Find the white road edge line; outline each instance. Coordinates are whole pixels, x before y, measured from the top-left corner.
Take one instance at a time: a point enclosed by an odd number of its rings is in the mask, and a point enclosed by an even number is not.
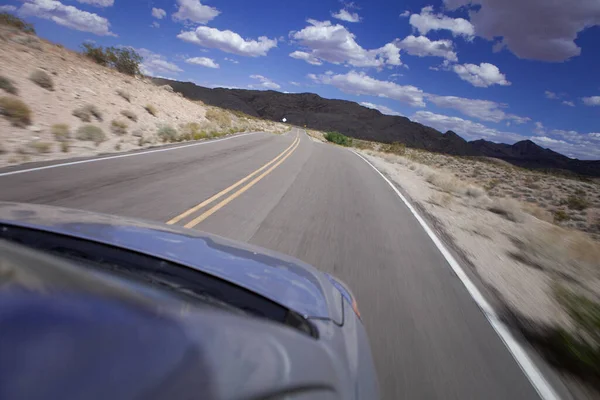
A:
[[[173,147],[138,152],[104,157],[92,159],[56,164],[46,166],[27,169],[8,172],[0,173],[0,177],[25,173],[55,168],[80,164],[96,162],[121,158],[131,157],[136,156],[161,152],[171,151],[189,147],[204,145],[218,142],[238,138],[244,136],[256,134],[261,132],[251,132],[240,134],[225,138],[212,140]]]
[[[378,173],[392,188],[411,212],[436,246],[466,288],[468,292],[482,311],[486,318],[508,349],[517,363],[539,395],[544,400],[558,400],[560,398],[552,387],[547,381],[533,361],[522,347],[510,332],[506,325],[498,318],[498,316],[491,306],[464,271],[456,260],[415,209],[390,180],[369,161],[365,157],[352,150],[350,150],[364,161]]]

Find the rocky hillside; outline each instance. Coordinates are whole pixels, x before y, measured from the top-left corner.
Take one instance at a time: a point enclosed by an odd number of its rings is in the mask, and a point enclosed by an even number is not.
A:
[[[0,25],[0,167],[29,162],[134,150],[164,143],[213,138],[249,130],[283,131],[289,129],[286,125],[250,117],[187,99],[175,92],[170,86],[158,87],[146,78],[128,76],[107,67],[100,66],[82,55],[42,39],[33,34],[11,26]]]
[[[200,100],[207,104],[240,111],[253,116],[279,121],[285,117],[289,123],[317,130],[328,131],[334,130],[355,138],[388,143],[399,141],[410,147],[454,155],[495,157],[523,167],[541,169],[561,170],[589,176],[600,176],[600,161],[585,161],[572,159],[548,149],[543,148],[528,140],[519,142],[512,145],[495,143],[484,140],[468,142],[452,131],[442,133],[430,127],[414,122],[404,117],[385,115],[376,110],[370,109],[349,101],[325,99],[313,93],[288,94],[272,91],[262,91],[218,88],[212,89],[201,87],[189,82],[181,82],[162,79],[154,79],[155,84],[169,85],[189,99]]]

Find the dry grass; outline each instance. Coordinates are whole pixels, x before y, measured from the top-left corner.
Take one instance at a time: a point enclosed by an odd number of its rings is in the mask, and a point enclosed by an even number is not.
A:
[[[123,116],[134,122],[137,122],[138,120],[138,119],[137,115],[133,112],[128,110],[122,110],[121,113]]]
[[[20,127],[25,127],[31,124],[32,113],[29,107],[22,101],[16,98],[12,97],[0,97],[0,112],[4,117],[8,119],[13,126]]]
[[[169,125],[161,125],[157,131],[157,135],[163,143],[177,141],[178,137],[178,133],[176,129]]]
[[[515,255],[521,261],[540,269],[554,273],[561,277],[566,277],[572,280],[584,282],[588,278],[600,278],[600,243],[592,239],[583,233],[554,226],[548,225],[546,229],[529,230],[521,237],[513,239],[518,250]]]
[[[157,117],[158,111],[156,107],[150,104],[148,104],[144,107],[147,112],[153,116]]]
[[[488,210],[492,212],[503,216],[507,219],[513,222],[524,222],[525,218],[525,215],[523,211],[519,202],[513,199],[507,198],[495,198],[488,206]]]
[[[204,130],[201,124],[194,122],[193,122],[182,125],[180,130],[181,130],[180,138],[183,140],[199,140],[208,138],[209,134]]]
[[[18,94],[18,90],[14,84],[11,80],[3,76],[0,76],[0,89],[2,89],[6,92],[10,94],[16,95]]]
[[[66,153],[70,152],[70,142],[68,141],[62,141],[61,143],[60,141],[60,146],[61,152]]]
[[[45,71],[41,70],[36,70],[29,76],[30,80],[37,84],[39,86],[45,89],[52,91],[54,90],[54,84],[52,79]]]
[[[91,122],[93,116],[99,121],[103,121],[103,117],[102,114],[97,107],[91,104],[88,104],[75,110],[74,110],[72,114],[83,122]]]
[[[127,133],[128,125],[126,122],[119,120],[113,120],[111,123],[111,132],[118,135],[124,135]]]
[[[430,196],[429,201],[432,204],[446,208],[448,208],[452,203],[453,202],[453,198],[450,194],[446,193],[435,193]]]
[[[43,154],[50,153],[52,149],[52,144],[48,142],[36,141],[28,143],[28,147],[39,154]]]
[[[67,141],[71,136],[70,128],[69,125],[65,124],[55,124],[51,126],[51,131],[53,135],[57,141],[62,142]]]
[[[116,92],[117,94],[128,102],[131,102],[131,97],[130,93],[127,92],[123,90],[119,89]]]
[[[93,125],[84,125],[79,127],[76,134],[76,139],[83,141],[92,141],[97,145],[101,143],[107,139],[105,134],[102,129]]]
[[[231,119],[231,115],[227,112],[223,110],[216,108],[209,108],[206,112],[206,118],[210,121],[222,127],[227,127],[231,126],[232,121]]]

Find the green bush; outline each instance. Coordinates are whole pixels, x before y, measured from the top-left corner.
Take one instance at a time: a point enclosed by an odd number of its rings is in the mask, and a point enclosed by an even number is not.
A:
[[[167,125],[162,125],[164,126],[160,126],[157,132],[158,137],[163,141],[161,142],[174,142],[178,140],[178,133],[176,129],[171,126]]]
[[[55,124],[51,126],[51,131],[57,141],[62,142],[67,141],[70,137],[71,136],[70,129],[69,125],[65,124]]]
[[[195,122],[191,122],[186,124],[181,127],[181,132],[182,132],[180,136],[185,140],[199,140],[208,138],[208,134],[203,130],[200,124]]]
[[[585,373],[593,375],[596,379],[600,378],[600,304],[585,297],[574,293],[560,287],[555,290],[555,294],[558,301],[567,312],[575,326],[575,333],[571,333],[561,329],[557,333],[554,338],[555,349],[559,352],[561,359],[568,362],[572,368],[576,368]]]
[[[406,154],[406,147],[404,143],[397,142],[393,142],[392,144],[385,145],[382,147],[382,151],[385,152],[394,154],[402,156]]]
[[[111,123],[111,131],[115,134],[119,135],[123,135],[127,133],[127,130],[128,126],[126,122],[118,120],[113,120]]]
[[[554,214],[554,222],[562,222],[571,218],[569,216],[564,210],[556,210]]]
[[[102,113],[98,109],[96,106],[89,104],[74,110],[72,114],[84,122],[91,122],[92,116],[96,118],[100,123],[103,119]]]
[[[29,79],[41,87],[50,91],[54,91],[54,84],[52,79],[45,71],[41,70],[36,70],[30,75]]]
[[[34,34],[36,33],[33,25],[24,21],[20,18],[14,15],[10,14],[6,12],[0,12],[0,25],[10,26],[18,29],[25,33],[29,33]]]
[[[29,107],[22,101],[16,98],[10,97],[0,97],[0,114],[5,116],[9,120],[13,126],[20,127],[25,127],[31,124],[31,111]]]
[[[84,125],[79,127],[76,134],[76,139],[83,141],[91,141],[98,145],[106,140],[106,136],[102,129],[93,125]]]
[[[2,89],[8,93],[15,95],[17,95],[18,91],[13,82],[9,79],[3,76],[0,76],[0,89]]]
[[[328,132],[324,134],[325,139],[328,141],[344,146],[351,146],[352,144],[352,139],[338,132],[333,131],[335,132]]]
[[[140,65],[144,59],[136,51],[131,48],[123,47],[108,47],[96,46],[90,43],[84,43],[82,46],[84,55],[100,65],[111,67],[122,73],[133,76],[141,74]]]

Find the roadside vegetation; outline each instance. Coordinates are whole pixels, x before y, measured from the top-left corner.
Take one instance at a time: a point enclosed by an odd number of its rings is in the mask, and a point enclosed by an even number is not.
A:
[[[12,27],[17,29],[27,34],[35,34],[36,32],[32,24],[28,23],[24,21],[20,18],[12,14],[5,12],[0,12],[0,25]]]
[[[328,132],[324,134],[324,138],[328,141],[342,146],[352,146],[352,138],[350,138],[338,132],[334,131],[332,132]]]
[[[29,107],[21,100],[17,98],[11,97],[0,97],[0,114],[4,116],[13,126],[18,127],[25,127],[31,124],[32,118],[32,113]]]
[[[91,43],[84,43],[82,46],[82,53],[91,60],[100,65],[113,68],[122,73],[132,76],[141,75],[140,66],[143,61],[143,57],[132,48],[124,47],[108,47],[96,46]]]

